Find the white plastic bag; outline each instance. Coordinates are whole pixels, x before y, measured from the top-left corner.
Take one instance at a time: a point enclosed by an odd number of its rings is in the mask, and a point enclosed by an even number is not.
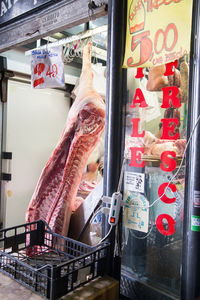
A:
[[[63,87],[64,85],[64,72],[63,53],[62,46],[57,46],[59,47],[52,47],[50,48],[33,50],[32,52],[31,61],[31,80],[32,88],[37,89],[48,88]]]

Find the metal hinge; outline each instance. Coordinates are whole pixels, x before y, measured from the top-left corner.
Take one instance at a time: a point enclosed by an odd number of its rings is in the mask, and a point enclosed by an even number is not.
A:
[[[11,169],[11,168],[12,152],[4,152],[6,151],[2,152],[1,158],[9,161],[8,162],[6,165],[7,165],[6,170],[8,172],[2,172],[1,175],[1,180],[4,181],[10,181],[12,180]]]
[[[11,71],[9,71],[5,70],[7,71],[2,71],[0,74],[0,90],[1,102],[7,102],[7,84],[8,80],[10,77],[14,77],[14,73]]]
[[[96,0],[92,1],[94,0],[89,0],[88,7],[88,13],[90,18],[92,17],[93,13],[94,10],[98,8],[103,6],[107,7],[108,1]]]
[[[11,181],[12,179],[12,175],[7,173],[2,173],[1,176],[1,180],[4,181]]]

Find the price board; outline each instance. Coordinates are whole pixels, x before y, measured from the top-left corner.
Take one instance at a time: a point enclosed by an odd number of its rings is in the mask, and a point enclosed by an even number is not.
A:
[[[174,61],[187,54],[189,54],[190,48],[191,29],[192,11],[192,6],[193,0],[128,0],[127,20],[126,45],[123,67],[125,68],[136,67],[149,67],[168,63]]]
[[[62,46],[57,47],[44,49],[37,49],[32,51],[31,68],[31,78],[32,88],[38,89],[43,88],[51,88],[60,87],[64,86],[64,66],[63,59]]]

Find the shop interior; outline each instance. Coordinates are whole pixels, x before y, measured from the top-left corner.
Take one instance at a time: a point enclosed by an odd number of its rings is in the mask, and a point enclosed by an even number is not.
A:
[[[71,106],[76,97],[76,91],[82,67],[82,55],[84,46],[92,41],[92,56],[93,84],[94,89],[99,93],[105,103],[106,91],[107,20],[107,16],[105,16],[85,24],[80,25],[38,40],[32,43],[17,47],[2,53],[1,56],[7,59],[7,69],[13,73],[8,82],[7,102],[4,106],[4,118],[3,122],[4,126],[3,146],[5,152],[12,152],[12,161],[5,161],[4,172],[10,172],[12,175],[12,180],[3,183],[3,191],[1,217],[1,223],[3,228],[24,223],[27,208],[36,186],[42,170],[55,147],[61,135]],[[31,50],[39,47],[44,46],[48,49],[48,45],[59,42],[63,47],[64,72],[65,82],[65,87],[50,89],[32,89],[31,84]],[[98,184],[102,181],[103,169],[104,139],[104,133],[98,144],[86,163],[84,171],[78,191],[76,204],[74,210],[78,208],[82,202]]]
[[[4,105],[3,134],[3,151],[12,153],[12,160],[5,160],[2,165],[4,172],[11,173],[12,180],[2,182],[1,226],[5,228],[23,224],[25,220],[25,214],[41,173],[60,137],[66,122],[70,108],[76,97],[76,91],[81,73],[83,48],[88,43],[92,43],[92,56],[93,86],[97,93],[106,101],[107,25],[107,16],[40,39],[30,44],[26,44],[1,53],[1,56],[7,59],[7,69],[13,73],[8,82],[7,101]],[[159,168],[160,164],[160,145],[159,141],[162,134],[162,118],[177,118],[181,121],[176,129],[180,134],[180,141],[186,140],[187,103],[187,92],[189,69],[188,57],[179,60],[174,78],[166,78],[167,82],[161,82],[159,86],[151,87],[152,70],[144,69],[145,73],[143,79],[135,79],[136,69],[127,71],[126,127],[125,152],[127,156],[128,148],[136,146],[145,146],[146,151],[144,158],[146,165],[145,169],[141,170],[130,167],[130,157],[126,157],[125,172],[145,173],[145,190],[137,192],[129,188],[125,177],[124,182],[124,200],[128,204],[124,211],[124,223],[122,249],[122,270],[126,275],[156,286],[159,281],[159,287],[178,295],[180,287],[180,267],[183,205],[184,183],[184,167],[180,169],[178,180],[179,189],[176,203],[167,206],[162,203],[158,203],[150,210],[148,219],[142,214],[142,224],[135,222],[134,212],[131,207],[135,201],[146,201],[152,204],[157,197],[154,187],[173,177],[174,173],[162,173]],[[78,189],[71,219],[71,237],[94,246],[102,239],[102,215],[96,213],[98,209],[103,187],[104,149],[105,133],[103,133],[98,144],[86,163]],[[47,47],[51,43],[59,42],[63,47],[65,78],[65,88],[43,89],[32,89],[31,84],[31,71],[30,64],[31,50],[42,46]],[[175,109],[171,107],[167,110],[161,108],[162,100],[161,87],[173,85],[182,88],[182,100],[180,109]],[[171,214],[176,219],[176,233],[173,237],[160,236],[155,226],[155,220],[161,211]],[[129,108],[137,88],[141,88],[148,104],[148,108]],[[172,141],[164,145],[168,150],[177,152],[177,169],[181,164],[185,148],[185,141],[183,146]],[[147,134],[141,139],[131,138],[132,122],[133,117],[140,118],[140,131],[145,130]],[[136,208],[136,213],[139,219],[140,209]],[[90,32],[98,28],[98,33]],[[161,78],[164,70],[160,70]],[[170,253],[174,253],[173,260]],[[168,266],[170,262],[170,273]]]

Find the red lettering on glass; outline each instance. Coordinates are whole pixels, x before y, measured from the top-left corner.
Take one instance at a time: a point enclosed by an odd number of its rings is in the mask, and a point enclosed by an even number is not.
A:
[[[136,78],[143,78],[144,77],[143,68],[137,68],[137,73],[135,77]]]
[[[142,161],[142,155],[144,152],[144,148],[138,147],[130,147],[131,155],[131,160],[129,166],[134,167],[138,167],[143,168],[145,165],[145,161]]]
[[[175,224],[176,224],[174,220],[170,215],[166,214],[162,214],[158,216],[156,220],[156,226],[159,232],[164,235],[166,236],[170,236],[174,234],[175,232]],[[168,226],[168,230],[165,229],[163,223],[164,218],[166,221],[167,219]]]
[[[144,96],[141,89],[139,88],[137,88],[135,92],[135,95],[133,99],[132,104],[130,107],[130,108],[134,108],[136,107],[136,103],[139,103],[139,107],[148,107],[148,105],[145,100]]]
[[[163,124],[163,128],[162,135],[160,139],[162,139],[175,140],[179,138],[179,132],[176,132],[175,134],[175,125],[179,126],[179,122],[178,118],[170,118],[168,119],[161,119],[161,121]]]
[[[161,121],[163,125],[162,128],[162,135],[160,139],[165,140],[177,140],[179,137],[179,132],[177,132],[177,127],[179,124],[179,118],[162,118]],[[177,108],[181,107],[180,99],[178,97],[179,93],[179,89],[175,86],[162,88],[163,94],[163,100],[161,108],[167,109],[171,107]],[[160,214],[156,220],[156,225],[159,232],[164,235],[169,236],[175,234],[175,221],[170,215],[166,214]],[[164,151],[161,155],[160,169],[165,172],[171,172],[175,170],[177,165],[176,159],[176,153],[173,151]],[[177,190],[176,185],[172,183],[166,182],[159,186],[158,193],[160,200],[167,204],[175,203],[176,197],[169,197],[165,194],[167,193],[166,188],[169,188],[174,194]],[[138,147],[130,147],[131,155],[131,160],[129,166],[142,168],[145,166],[145,162],[142,158],[142,154],[144,154],[144,148]],[[130,108],[135,108],[137,103],[139,107],[148,107],[141,89],[137,87],[134,97],[130,106]],[[134,118],[131,120],[132,124],[132,132],[131,137],[145,137],[145,132],[144,130],[139,134],[139,126],[140,118]],[[166,70],[164,74],[165,76],[169,76],[174,74],[174,70],[179,65],[177,60],[173,62],[166,65]],[[171,24],[167,28],[165,32],[162,32],[165,38],[162,46],[168,49],[166,45],[166,38],[168,35],[169,30],[174,29],[175,24]],[[135,78],[140,78],[144,77],[143,68],[137,68],[137,73]],[[176,35],[173,43],[173,47],[176,42]],[[161,32],[158,32],[158,36],[161,33]],[[137,42],[134,46],[136,47]],[[142,47],[144,45],[141,43]]]
[[[176,108],[182,107],[181,106],[180,99],[177,97],[179,93],[179,88],[175,86],[171,87],[166,87],[162,88],[163,94],[163,102],[161,106],[161,108],[170,108],[171,106],[171,105]]]
[[[131,137],[144,137],[145,133],[145,131],[144,131],[140,134],[139,135],[138,130],[140,119],[141,118],[135,118],[131,120],[133,125],[132,128],[132,132]]]
[[[164,75],[165,76],[169,76],[174,74],[174,68],[177,68],[178,66],[178,60],[174,60],[176,61],[168,63],[165,65],[166,69]]]
[[[175,184],[170,183],[170,185],[168,182],[161,184],[159,188],[158,189],[158,194],[162,202],[163,201],[165,203],[170,204],[175,202],[176,201],[176,197],[170,198],[166,196],[165,191],[166,188],[170,188],[172,192],[176,192],[177,189]]]
[[[160,164],[161,171],[162,170],[166,172],[173,172],[171,171],[175,170],[176,166],[176,160],[173,158],[176,158],[176,153],[173,151],[164,151],[161,155],[161,161],[164,162]],[[168,167],[164,166],[167,165]],[[164,163],[165,165],[162,164]]]

